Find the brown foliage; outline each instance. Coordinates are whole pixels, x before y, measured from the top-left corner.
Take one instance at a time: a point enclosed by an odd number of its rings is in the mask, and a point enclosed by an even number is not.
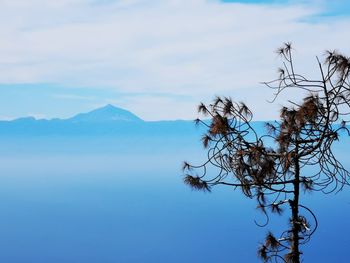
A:
[[[216,97],[211,105],[201,103],[198,108],[199,113],[211,118],[207,133],[202,137],[203,146],[208,149],[208,159],[204,164],[197,166],[192,166],[186,163],[184,168],[191,173],[185,175],[184,182],[195,189],[209,191],[213,186],[221,184],[241,189],[245,196],[257,199],[259,209],[268,217],[268,211],[282,215],[285,206],[289,204],[292,216],[290,230],[285,231],[278,240],[269,232],[264,243],[258,250],[259,257],[264,261],[273,260],[287,262],[300,262],[300,253],[299,245],[308,242],[317,227],[317,219],[313,212],[308,208],[300,204],[300,188],[306,192],[321,191],[327,193],[341,190],[345,185],[349,185],[350,174],[335,157],[332,150],[333,142],[339,139],[339,133],[343,131],[350,135],[347,125],[348,120],[344,119],[350,114],[350,59],[335,51],[327,52],[323,65],[318,61],[321,79],[313,80],[296,73],[292,56],[292,47],[290,43],[286,43],[276,51],[282,57],[283,67],[278,70],[279,74],[277,79],[264,84],[276,91],[276,97],[286,89],[292,89],[305,91],[309,93],[300,103],[292,102],[280,110],[280,121],[266,124],[267,132],[261,135],[254,128],[252,121],[253,115],[249,108],[242,102],[238,103],[227,97]],[[212,165],[218,169],[218,174],[208,175],[206,167]],[[303,174],[302,167],[312,166],[315,172]],[[312,225],[307,221],[306,216],[300,214],[299,209],[303,209],[312,220]],[[191,169],[204,172],[194,175]],[[207,124],[199,119],[198,123]]]

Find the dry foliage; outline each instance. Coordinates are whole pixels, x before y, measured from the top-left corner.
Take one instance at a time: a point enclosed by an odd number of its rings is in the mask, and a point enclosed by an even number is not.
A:
[[[277,51],[282,58],[283,66],[279,71],[278,79],[264,83],[274,90],[276,97],[286,89],[295,89],[309,93],[300,103],[290,102],[290,106],[282,108],[280,112],[280,120],[273,123],[266,123],[266,134],[258,134],[252,124],[253,114],[244,103],[238,103],[227,97],[217,97],[211,105],[200,104],[198,111],[206,118],[210,117],[210,123],[197,119],[197,123],[207,126],[208,130],[201,140],[208,153],[208,158],[206,162],[196,166],[187,163],[183,166],[186,173],[184,180],[185,183],[196,189],[209,191],[215,185],[225,185],[240,189],[247,197],[256,199],[259,208],[267,217],[270,212],[279,214],[283,213],[285,207],[289,207],[291,212],[290,223],[290,228],[277,237],[269,232],[265,241],[258,250],[258,255],[263,261],[286,262],[300,262],[300,245],[307,243],[317,227],[317,218],[310,209],[300,204],[300,188],[307,192],[321,191],[327,193],[341,190],[345,185],[349,185],[349,173],[333,154],[332,148],[333,142],[338,141],[340,132],[344,131],[346,135],[350,135],[346,118],[350,113],[350,88],[349,81],[350,59],[335,51],[327,51],[323,64],[317,59],[320,76],[319,80],[310,79],[295,72],[291,44],[287,43]],[[210,164],[214,166],[219,170],[216,174],[207,174],[207,168]],[[313,173],[303,173],[303,167],[312,166]]]

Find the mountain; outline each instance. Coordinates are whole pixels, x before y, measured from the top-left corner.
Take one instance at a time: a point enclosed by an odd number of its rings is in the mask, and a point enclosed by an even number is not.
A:
[[[86,113],[82,113],[66,120],[76,123],[87,122],[91,123],[95,123],[120,121],[133,122],[142,122],[143,120],[137,116],[130,112],[121,108],[116,107],[112,105],[109,104],[105,106]]]
[[[7,138],[17,138],[16,136],[24,137],[31,136],[72,136],[76,137],[85,136],[110,136],[123,138],[127,137],[142,138],[158,136],[159,137],[169,138],[176,136],[199,138],[205,131],[205,126],[203,125],[196,127],[192,121],[179,120],[173,121],[144,121],[134,114],[127,110],[110,105],[105,106],[86,113],[81,113],[67,119],[36,119],[32,117],[21,118],[11,121],[0,121],[0,137]],[[264,130],[264,122],[254,122],[253,124],[259,133]]]
[[[36,119],[32,117],[19,118],[12,121],[0,121],[0,137],[9,137],[16,138],[16,136],[73,136],[77,137],[82,136],[117,136],[121,137],[130,136],[138,137],[151,136],[169,136],[182,134],[183,135],[196,134],[201,130],[196,128],[192,121],[144,121],[134,114],[127,110],[110,105],[105,106],[86,113],[81,113],[67,119]]]

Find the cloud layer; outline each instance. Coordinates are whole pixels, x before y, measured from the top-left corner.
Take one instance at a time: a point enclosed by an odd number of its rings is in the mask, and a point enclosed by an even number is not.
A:
[[[96,1],[74,0],[46,1],[42,0],[5,0],[0,3],[0,83],[53,83],[60,86],[112,89],[127,95],[94,102],[102,104],[106,101],[115,101],[119,105],[135,111],[145,119],[161,119],[194,118],[194,106],[201,100],[207,101],[214,95],[229,95],[254,105],[258,119],[267,119],[276,116],[269,110],[263,110],[266,105],[266,99],[271,98],[271,92],[258,83],[273,78],[278,61],[273,51],[284,41],[293,41],[296,50],[295,54],[302,72],[310,73],[315,68],[314,55],[322,54],[325,49],[338,49],[350,54],[349,44],[350,36],[346,33],[350,27],[350,18],[345,16],[321,17],[324,5],[316,5],[320,1],[295,4],[246,4],[199,0],[125,0],[121,1],[105,0]]]

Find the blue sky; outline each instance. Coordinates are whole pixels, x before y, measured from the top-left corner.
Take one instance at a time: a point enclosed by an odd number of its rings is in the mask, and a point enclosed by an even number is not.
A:
[[[283,99],[271,106],[265,101],[271,98],[272,92],[259,83],[273,78],[280,61],[273,52],[284,41],[292,41],[295,48],[295,56],[299,69],[306,74],[315,74],[315,55],[320,55],[327,49],[338,49],[350,55],[350,35],[346,33],[350,27],[350,5],[345,0],[333,1],[314,0],[286,1],[172,0],[66,0],[56,1],[34,0],[5,0],[0,2],[0,92],[0,119],[8,119],[31,115],[41,118],[66,117],[110,103],[130,110],[146,120],[173,119],[191,119],[196,117],[195,108],[199,101],[209,102],[214,95],[228,95],[239,101],[245,101],[256,113],[256,119],[274,119]]]

